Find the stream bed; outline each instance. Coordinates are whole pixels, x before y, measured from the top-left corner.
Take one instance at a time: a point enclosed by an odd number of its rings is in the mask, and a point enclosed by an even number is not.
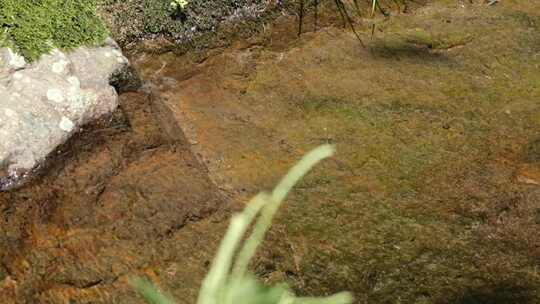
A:
[[[366,46],[362,48],[354,34],[339,27],[310,28],[298,39],[294,19],[280,18],[259,35],[202,53],[184,55],[133,53],[130,59],[145,81],[144,90],[121,94],[120,107],[112,116],[93,124],[58,150],[41,176],[23,188],[0,194],[0,302],[5,303],[137,303],[141,301],[126,284],[131,275],[146,276],[182,303],[192,303],[231,214],[259,190],[271,188],[293,163],[309,150],[323,143],[334,143],[339,151],[333,159],[326,161],[301,182],[286,203],[252,268],[266,283],[286,282],[301,295],[324,295],[343,290],[353,290],[358,303],[538,303],[540,295],[540,119],[540,5],[532,2],[460,6],[442,1],[379,23],[376,35],[361,34]]]

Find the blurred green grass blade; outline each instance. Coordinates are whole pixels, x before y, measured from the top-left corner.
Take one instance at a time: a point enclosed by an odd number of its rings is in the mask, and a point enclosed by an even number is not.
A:
[[[240,280],[232,280],[228,286],[224,296],[220,304],[234,304],[238,303],[247,304],[275,304],[279,303],[280,299],[289,293],[288,289],[284,286],[275,286],[271,287],[260,284],[255,277],[249,275]]]
[[[224,237],[217,255],[207,276],[204,280],[200,291],[199,298],[197,303],[202,304],[221,304],[217,302],[217,298],[219,298],[219,292],[224,289],[228,273],[234,253],[249,224],[242,215],[238,214],[233,216],[231,223]]]
[[[335,153],[335,146],[327,144],[318,147],[307,154],[294,166],[280,182],[275,188],[272,194],[272,199],[274,202],[278,202],[278,206],[281,201],[283,201],[286,196],[290,191],[295,184],[313,168],[316,164],[322,160],[331,156]]]
[[[169,299],[158,290],[154,286],[151,282],[145,279],[139,278],[134,278],[129,281],[130,285],[144,298],[147,303],[152,304],[174,304],[174,302]]]
[[[197,302],[199,304],[350,304],[353,300],[352,295],[346,292],[323,298],[296,298],[285,284],[272,287],[266,286],[260,283],[247,271],[248,265],[262,241],[271,224],[272,220],[283,201],[295,184],[313,168],[317,163],[333,154],[335,150],[332,145],[324,145],[317,148],[306,155],[290,170],[271,193],[262,192],[250,201],[242,213],[234,215],[222,241],[208,274],[203,281]],[[162,294],[147,280],[137,278],[129,282],[145,299],[148,303],[157,304],[172,304],[174,303]],[[245,242],[237,256],[236,261],[233,266],[234,255],[250,225],[256,218],[258,214],[259,216],[252,233]]]
[[[238,279],[244,276],[247,271],[248,264],[253,257],[257,248],[263,240],[265,234],[271,225],[272,220],[284,199],[298,181],[304,176],[320,161],[333,155],[335,151],[335,147],[331,145],[322,145],[305,155],[285,176],[274,189],[268,202],[261,211],[261,215],[254,227],[252,233],[245,243],[237,258],[236,263],[232,275],[233,279]]]
[[[214,303],[218,304],[215,300],[218,296],[218,292],[223,288],[232,264],[233,255],[250,224],[268,200],[269,194],[262,192],[253,199],[241,214],[234,215],[230,225],[221,243],[220,247],[207,276],[204,280],[200,291],[198,303],[210,304]]]

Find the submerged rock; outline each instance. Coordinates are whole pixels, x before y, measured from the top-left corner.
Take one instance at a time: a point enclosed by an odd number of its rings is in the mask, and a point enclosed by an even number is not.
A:
[[[44,55],[37,61],[30,64],[7,48],[0,49],[0,139],[0,190],[10,189],[23,183],[26,176],[40,165],[48,155],[64,142],[83,125],[113,111],[118,106],[117,93],[110,83],[111,76],[127,67],[128,61],[114,42],[110,38],[103,47],[91,48],[82,47],[68,54],[54,49],[50,54]]]

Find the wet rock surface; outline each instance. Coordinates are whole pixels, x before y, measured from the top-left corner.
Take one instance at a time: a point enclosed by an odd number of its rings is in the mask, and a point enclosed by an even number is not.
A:
[[[120,96],[120,107],[110,120],[102,120],[89,127],[88,131],[78,135],[57,151],[57,158],[47,170],[48,174],[19,190],[0,194],[1,218],[0,223],[0,270],[0,302],[5,303],[64,303],[69,302],[132,303],[138,299],[127,285],[128,277],[135,275],[151,275],[158,264],[171,277],[190,268],[183,263],[191,254],[202,255],[188,250],[216,244],[211,237],[201,245],[199,233],[193,232],[193,237],[177,242],[178,235],[208,224],[203,221],[187,229],[182,229],[188,224],[207,218],[223,205],[224,200],[206,175],[206,169],[201,166],[178,134],[176,140],[168,137],[158,122],[169,119],[153,110],[149,96],[142,93],[127,93]],[[193,271],[193,281],[203,275]],[[199,267],[203,267],[205,262],[201,261]]]
[[[117,94],[109,82],[112,74],[127,66],[127,60],[113,41],[109,40],[108,45],[98,48],[81,48],[67,54],[55,50],[50,54],[42,56],[40,60],[30,64],[25,63],[23,58],[17,56],[7,49],[3,49],[0,64],[0,132],[2,139],[0,146],[0,163],[2,175],[0,177],[0,189],[8,189],[21,184],[30,173],[39,166],[51,152],[63,143],[83,125],[112,112],[117,106]]]
[[[377,22],[375,37],[368,28],[362,35],[367,48],[361,48],[352,32],[330,26],[313,33],[314,23],[308,14],[303,36],[298,40],[296,20],[281,18],[261,36],[212,51],[201,61],[199,54],[136,55],[131,59],[146,82],[144,89],[153,94],[131,93],[121,95],[120,109],[108,120],[101,120],[57,150],[43,177],[18,190],[0,194],[0,303],[142,303],[126,283],[132,275],[144,275],[183,303],[194,303],[200,283],[227,224],[232,201],[242,201],[262,189],[269,189],[302,154],[320,143],[336,143],[339,154],[319,166],[300,183],[286,203],[252,269],[267,283],[285,281],[303,295],[324,295],[343,290],[353,290],[358,303],[539,303],[540,280],[538,276],[540,207],[538,135],[540,119],[538,3],[532,2],[500,2],[491,6],[465,3],[433,4],[419,10]]]
[[[330,27],[313,32],[313,20],[306,19],[303,38],[296,39],[297,21],[278,20],[264,37],[241,42],[216,52],[203,62],[170,54],[133,60],[145,78],[153,83],[154,91],[172,111],[197,155],[207,166],[213,181],[239,200],[247,198],[262,188],[270,188],[294,161],[311,148],[327,142],[337,144],[337,156],[316,168],[297,188],[280,213],[271,235],[253,268],[268,282],[288,281],[300,294],[324,295],[343,290],[353,290],[358,303],[536,303],[540,301],[538,269],[540,235],[538,230],[540,203],[538,137],[540,126],[539,3],[502,3],[490,6],[477,2],[471,4],[431,4],[414,12],[378,21],[373,38],[368,31],[361,35],[367,48],[362,48],[352,32]]]

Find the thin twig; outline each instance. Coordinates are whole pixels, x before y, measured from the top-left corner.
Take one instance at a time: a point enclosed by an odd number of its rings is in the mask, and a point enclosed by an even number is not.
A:
[[[344,14],[340,5],[341,1],[339,0],[334,0],[334,2],[338,11],[339,11],[343,24],[344,29],[345,28],[347,24],[346,22],[346,18],[345,18]]]
[[[298,35],[299,37],[302,33],[303,20],[304,12],[304,0],[300,0],[299,13],[299,22],[298,31]]]
[[[389,13],[388,13],[381,7],[380,2],[381,1],[376,0],[375,2],[377,7],[383,16],[388,17],[389,15]]]
[[[314,0],[315,11],[314,14],[315,14],[314,18],[314,25],[316,31],[318,29],[318,25],[319,9],[319,0]]]
[[[341,0],[336,0],[336,3],[339,7],[340,5],[340,11],[342,11],[345,18],[351,29],[354,34],[359,42],[360,42],[361,46],[365,48],[365,46],[362,40],[356,30],[352,19],[349,15],[345,6]]]

